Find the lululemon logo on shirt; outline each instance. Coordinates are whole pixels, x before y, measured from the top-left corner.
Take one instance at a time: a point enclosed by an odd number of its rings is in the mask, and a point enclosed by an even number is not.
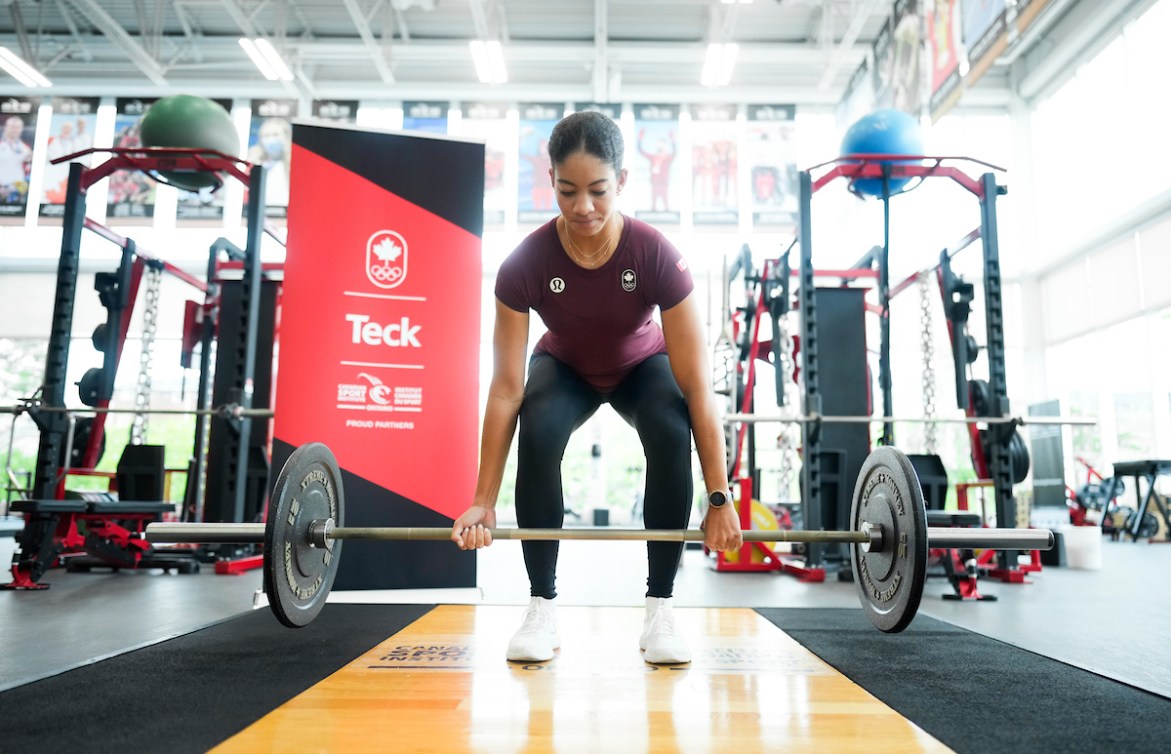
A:
[[[622,287],[625,291],[630,292],[634,291],[636,287],[636,277],[635,272],[631,269],[627,269],[623,271],[621,278]]]
[[[560,277],[555,277],[550,281],[549,286],[551,291],[559,294],[565,290],[565,281]]]

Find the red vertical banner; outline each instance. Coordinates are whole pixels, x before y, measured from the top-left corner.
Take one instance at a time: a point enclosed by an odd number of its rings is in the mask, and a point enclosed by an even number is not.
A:
[[[958,0],[937,0],[926,16],[930,67],[930,96],[929,103],[932,122],[937,121],[962,95],[962,78],[960,70],[961,34],[961,18],[959,14]]]
[[[293,151],[274,425],[274,468],[298,445],[312,441],[324,442],[333,450],[343,471],[347,525],[398,526],[446,526],[472,502],[478,457],[480,312],[484,174],[484,143],[429,135],[297,122],[293,129]],[[343,588],[474,586],[474,562],[449,543],[347,543],[338,578]]]

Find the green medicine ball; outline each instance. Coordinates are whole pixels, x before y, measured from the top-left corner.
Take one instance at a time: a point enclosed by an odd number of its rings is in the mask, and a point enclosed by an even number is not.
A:
[[[144,146],[214,150],[238,158],[241,151],[240,137],[229,113],[219,104],[209,99],[191,95],[176,95],[163,98],[154,103],[140,121],[140,137]],[[192,191],[219,184],[220,180],[216,173],[189,171],[160,171],[161,177],[178,187]]]

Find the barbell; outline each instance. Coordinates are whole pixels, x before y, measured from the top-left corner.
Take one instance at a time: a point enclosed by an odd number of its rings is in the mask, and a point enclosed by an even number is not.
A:
[[[208,415],[223,418],[273,418],[274,410],[270,408],[247,408],[235,403],[228,403],[214,407],[201,409],[181,408],[146,408],[142,409],[109,407],[72,407],[49,405],[36,401],[27,401],[21,404],[0,406],[0,414],[11,414],[18,415],[35,412],[90,415],[99,414],[140,414],[163,415]]]
[[[852,423],[969,424],[988,424],[1096,426],[1098,419],[1091,417],[1049,416],[1006,416],[1002,417],[980,416],[948,417],[911,417],[852,415],[825,415],[814,413],[803,415],[795,415],[759,413],[730,413],[723,417],[725,424],[744,423],[783,423],[787,424],[820,422],[829,424]]]
[[[327,445],[313,442],[296,448],[277,476],[264,523],[150,523],[145,530],[145,538],[152,543],[264,543],[264,588],[273,612],[283,625],[296,628],[309,624],[323,608],[334,581],[344,540],[449,540],[452,530],[438,527],[345,527],[341,469]],[[908,457],[892,446],[877,448],[865,459],[855,486],[849,531],[748,530],[742,533],[746,542],[840,543],[849,545],[854,579],[862,605],[872,623],[882,631],[893,633],[907,628],[917,612],[925,585],[928,554],[930,548],[1040,550],[1053,548],[1054,536],[1050,530],[927,528],[923,493]],[[597,540],[702,541],[705,533],[695,529],[665,530],[594,528],[552,529],[491,529],[494,540]]]

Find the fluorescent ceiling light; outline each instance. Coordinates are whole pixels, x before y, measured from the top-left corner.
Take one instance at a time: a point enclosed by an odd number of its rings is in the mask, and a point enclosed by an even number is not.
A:
[[[268,40],[264,38],[249,39],[240,37],[239,43],[254,64],[266,79],[272,81],[291,81],[294,77],[287,65]]]
[[[481,83],[501,84],[508,82],[508,76],[503,55],[501,43],[495,39],[486,42],[479,40],[471,40],[469,45],[477,75]]]
[[[494,40],[490,40],[486,44],[489,65],[494,83],[502,84],[508,82],[508,75],[504,59],[501,42]]]
[[[709,44],[701,76],[701,85],[706,86],[724,86],[729,83],[735,64],[740,45],[732,43],[722,44],[714,43]]]
[[[491,83],[491,73],[487,58],[487,55],[484,43],[479,40],[472,40],[469,44],[470,50],[477,75],[481,83]]]
[[[278,79],[284,81],[290,81],[294,78],[293,74],[285,62],[268,40],[264,38],[256,38],[255,43],[256,47],[272,67],[276,74]]]
[[[38,71],[6,47],[0,46],[0,68],[7,72],[25,86],[31,88],[44,88],[51,87],[52,83]]]

